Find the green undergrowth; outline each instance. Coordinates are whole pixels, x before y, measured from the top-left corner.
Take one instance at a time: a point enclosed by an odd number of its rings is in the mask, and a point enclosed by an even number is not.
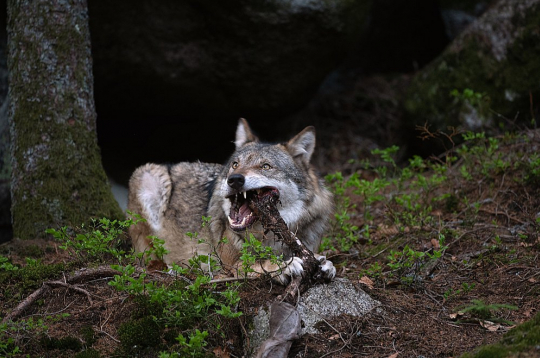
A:
[[[507,318],[508,312],[518,308],[506,302],[484,303],[484,288],[489,270],[512,265],[526,265],[536,267],[536,257],[539,248],[540,217],[533,201],[539,194],[540,166],[537,129],[502,133],[496,136],[489,136],[483,132],[460,132],[451,127],[447,133],[439,132],[433,133],[426,127],[421,127],[421,138],[444,140],[448,149],[443,155],[428,158],[412,157],[406,163],[398,164],[399,147],[372,150],[372,158],[361,163],[362,169],[350,174],[334,173],[325,178],[335,194],[337,207],[332,229],[322,243],[322,248],[338,268],[363,263],[358,278],[368,277],[380,288],[394,287],[419,292],[431,292],[443,306],[458,310],[461,318],[456,324],[513,325]],[[538,314],[533,320],[510,331],[499,344],[482,348],[477,353],[463,357],[517,357],[516,352],[538,352]],[[458,279],[444,274],[449,269],[470,274],[460,274]],[[539,291],[533,287],[525,294],[534,297]],[[473,93],[457,94],[466,95],[480,101],[482,97]],[[443,281],[436,285],[428,284],[436,276]],[[479,240],[469,233],[483,233]],[[505,233],[504,239],[497,233]],[[519,247],[532,248],[523,251]],[[481,267],[477,277],[476,269]]]
[[[124,248],[124,237],[129,226],[141,221],[139,216],[123,221],[104,219],[94,221],[92,225],[75,229],[65,228],[47,230],[60,244],[60,248],[69,252],[77,264],[99,265],[114,262],[111,266],[119,272],[109,283],[112,288],[128,294],[126,304],[130,304],[132,315],[117,328],[120,345],[114,356],[125,357],[144,355],[178,357],[204,357],[208,355],[208,337],[225,337],[226,329],[243,313],[238,310],[240,283],[212,283],[211,272],[216,269],[207,257],[195,257],[188,268],[174,265],[164,279],[158,279],[144,269],[152,257],[162,258],[166,252],[161,239],[153,238],[153,248],[144,255]],[[38,346],[47,351],[62,351],[78,352],[76,357],[98,357],[100,353],[91,347],[96,336],[90,327],[79,333],[87,344],[81,345],[79,337],[48,337],[47,327],[41,320],[38,326],[31,320],[4,323],[0,328],[0,356],[17,356],[25,353],[25,347],[31,350]],[[19,281],[25,290],[38,287],[47,279],[56,279],[72,268],[67,264],[42,265],[40,260],[28,258],[25,266],[14,265],[7,257],[0,256],[0,279],[10,283]],[[18,340],[19,333],[26,321],[25,332],[39,338],[31,347],[27,342]],[[24,298],[19,293],[18,300]]]
[[[26,265],[15,265],[6,256],[0,256],[0,282],[11,283],[6,292],[13,296],[14,304],[22,300],[24,295],[39,287],[44,281],[56,279],[77,268],[107,265],[119,272],[107,284],[116,290],[126,293],[131,312],[131,316],[118,327],[119,346],[114,355],[121,357],[141,356],[180,357],[206,357],[211,353],[209,344],[225,340],[233,329],[237,331],[242,312],[238,310],[242,281],[226,283],[212,281],[214,272],[220,271],[220,262],[215,254],[195,256],[187,266],[171,265],[166,275],[157,276],[146,270],[152,259],[162,260],[167,251],[163,246],[164,241],[156,237],[150,237],[153,246],[146,253],[135,253],[125,245],[126,230],[144,219],[130,213],[130,218],[122,221],[103,218],[77,228],[64,227],[46,230],[59,244],[59,248],[68,252],[73,264],[66,263],[46,265],[42,264],[40,259],[26,258]],[[25,330],[42,337],[31,345],[17,339],[21,321],[3,324],[0,336],[0,356],[13,356],[37,349],[59,352],[77,352],[77,357],[96,357],[100,355],[92,346],[95,340],[94,331],[79,332],[79,336],[93,337],[83,339],[88,343],[81,345],[75,337],[48,337],[46,325],[40,325],[42,333],[31,326]],[[278,264],[282,259],[251,236],[244,245],[241,254],[242,266],[240,271],[247,275],[252,272],[251,265],[261,259],[269,259]],[[192,240],[201,241],[197,233],[187,233]],[[202,225],[207,225],[210,218],[203,218]]]
[[[336,211],[332,229],[322,243],[322,249],[343,253],[360,252],[362,257],[379,256],[378,260],[365,269],[362,273],[376,279],[396,280],[408,285],[414,284],[431,270],[431,266],[444,255],[450,241],[457,238],[461,231],[472,228],[476,223],[481,210],[493,203],[502,183],[534,189],[540,181],[540,157],[537,152],[530,150],[531,132],[512,133],[508,132],[495,137],[488,137],[485,133],[461,132],[453,129],[448,133],[432,133],[424,126],[421,137],[444,139],[452,146],[443,156],[427,158],[412,156],[405,165],[398,165],[395,159],[400,149],[396,146],[372,151],[373,161],[365,160],[362,164],[363,169],[346,176],[341,173],[330,174],[326,178],[336,197]],[[495,260],[511,260],[511,253],[496,254],[503,248],[497,236],[493,239],[492,250],[480,256],[482,260],[488,255]],[[391,231],[392,240],[382,242],[374,239],[374,235],[380,237],[384,231]],[[538,233],[540,218],[530,218],[531,225]],[[429,248],[418,248],[418,242],[430,242]],[[458,137],[462,144],[454,145]],[[480,190],[484,197],[477,195]],[[527,240],[528,236],[524,235],[523,240]]]
[[[346,266],[348,257],[355,257],[369,262],[360,273],[383,285],[396,283],[401,287],[421,289],[439,261],[447,257],[450,245],[461,238],[464,231],[473,230],[483,210],[496,200],[502,205],[506,204],[498,193],[503,183],[526,188],[534,195],[540,181],[540,155],[530,149],[533,138],[529,132],[507,133],[494,137],[472,132],[431,133],[428,128],[423,128],[423,137],[446,138],[452,148],[442,156],[430,158],[412,157],[404,165],[396,160],[400,150],[397,146],[374,150],[372,159],[363,161],[361,170],[351,174],[334,173],[325,177],[336,198],[336,211],[331,230],[322,242],[322,249],[333,252],[339,259],[334,261],[337,266]],[[7,256],[0,255],[0,282],[4,301],[13,306],[46,281],[59,278],[78,268],[109,265],[119,273],[107,282],[109,286],[126,297],[124,303],[130,313],[117,327],[118,347],[113,356],[205,357],[212,355],[212,347],[225,346],[231,332],[240,338],[240,290],[244,282],[220,283],[213,281],[213,273],[220,269],[219,258],[214,254],[194,257],[187,266],[172,265],[166,274],[155,275],[146,269],[150,263],[150,257],[161,259],[166,253],[163,240],[152,236],[152,249],[144,254],[134,253],[126,243],[127,229],[141,221],[140,217],[134,216],[122,221],[103,218],[78,228],[60,228],[46,230],[70,256],[64,263],[43,264],[43,255],[47,254],[37,247],[27,248],[25,264],[16,264]],[[49,334],[49,323],[70,318],[61,313],[39,320],[31,317],[0,325],[0,356],[10,357],[30,355],[38,348],[56,356],[99,357],[100,353],[95,346],[98,335],[90,325],[73,335],[58,337]],[[454,262],[463,270],[482,265],[499,266],[533,259],[506,248],[499,235],[494,235],[476,256]],[[240,253],[243,264],[240,268],[246,275],[250,273],[252,264],[263,258],[278,263],[281,259],[250,236]],[[506,303],[486,304],[479,299],[461,307],[465,314],[482,319],[497,320],[497,309],[512,309]],[[482,283],[480,279],[475,282],[464,280],[440,294],[445,303],[464,299]],[[534,240],[540,232],[540,218],[520,217],[519,221],[527,221],[529,231],[520,231],[518,239],[526,245],[537,245]],[[499,345],[517,342],[524,345],[534,341],[538,327],[538,315],[531,323],[531,333],[508,333]],[[201,241],[197,233],[189,233],[191,239]],[[494,219],[491,225],[496,228],[502,225]],[[458,135],[462,144],[452,145]],[[208,224],[209,218],[203,218],[203,225]],[[44,301],[37,301],[37,307],[44,305]]]

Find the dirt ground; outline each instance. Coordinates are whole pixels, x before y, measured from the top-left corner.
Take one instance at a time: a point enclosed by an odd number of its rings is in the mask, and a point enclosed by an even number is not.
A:
[[[321,333],[302,337],[293,343],[289,357],[367,357],[378,358],[415,357],[457,357],[479,346],[496,342],[511,328],[532,318],[540,308],[540,184],[522,181],[523,170],[510,168],[499,172],[495,171],[488,177],[476,176],[467,181],[460,172],[458,162],[449,169],[448,179],[437,191],[447,191],[455,201],[449,199],[434,204],[429,215],[432,221],[416,226],[396,225],[395,220],[397,205],[381,201],[369,206],[372,218],[364,216],[365,203],[362,197],[351,194],[351,223],[360,228],[369,227],[369,238],[358,228],[358,242],[347,252],[332,250],[325,252],[337,268],[339,277],[346,277],[381,303],[382,309],[360,318],[342,316],[318,327]],[[74,350],[49,349],[39,333],[40,326],[19,330],[17,334],[22,350],[32,357],[73,357],[79,345],[90,346],[103,357],[114,357],[120,344],[118,330],[137,307],[127,293],[117,291],[107,284],[111,275],[95,275],[78,284],[79,291],[59,285],[52,286],[22,313],[20,317],[38,319],[66,313],[67,317],[47,322],[47,336],[52,338],[77,337]],[[249,317],[261,305],[274,299],[283,289],[267,282],[249,281],[242,287],[240,309],[244,314],[240,319],[232,321],[220,332],[210,332],[208,356],[227,357],[243,357]],[[3,245],[1,254],[8,254],[14,264],[25,264],[24,258],[34,255],[51,267],[56,263],[68,264],[74,259],[58,248],[58,242],[13,242]],[[417,252],[430,253],[441,249],[438,239],[441,233],[445,235],[443,255],[435,259],[418,259],[413,266],[402,270],[398,274],[388,266],[390,253],[409,247]],[[39,282],[31,283],[15,298],[7,280],[0,295],[0,317],[8,315],[17,304],[41,286]],[[517,152],[535,154],[540,144],[540,131],[528,131],[530,140],[526,143],[507,142],[498,149],[502,158],[511,158]],[[479,300],[488,310],[479,311],[469,310]],[[69,276],[68,269],[53,278],[62,282]],[[365,272],[377,262],[381,268],[376,274]],[[373,178],[372,171],[359,172],[366,178]],[[383,194],[389,195],[393,189],[389,186]]]

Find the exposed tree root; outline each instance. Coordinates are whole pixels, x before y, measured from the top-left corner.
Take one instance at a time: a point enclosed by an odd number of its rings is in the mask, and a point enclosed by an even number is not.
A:
[[[43,285],[38,289],[28,296],[8,314],[2,319],[2,323],[15,320],[28,308],[45,293],[51,289],[57,287],[64,287],[86,295],[91,306],[93,303],[90,292],[74,285],[78,284],[96,279],[108,277],[112,277],[120,273],[118,271],[106,266],[102,266],[95,269],[89,269],[85,268],[77,271],[64,281],[51,281],[43,282]]]

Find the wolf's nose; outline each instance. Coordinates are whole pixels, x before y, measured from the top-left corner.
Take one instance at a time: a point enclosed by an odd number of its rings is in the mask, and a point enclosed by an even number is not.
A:
[[[227,180],[228,185],[234,189],[239,190],[242,188],[245,182],[245,177],[241,174],[232,174]]]

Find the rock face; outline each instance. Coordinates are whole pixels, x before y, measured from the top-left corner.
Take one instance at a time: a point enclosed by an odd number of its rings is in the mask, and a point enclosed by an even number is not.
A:
[[[481,129],[503,118],[528,123],[538,117],[540,86],[538,80],[540,76],[540,33],[537,28],[540,18],[540,0],[503,0],[498,2],[488,10],[453,41],[443,54],[415,76],[406,96],[404,103],[407,114],[406,126],[409,131],[416,125],[427,123],[438,129],[444,129],[448,126],[461,126],[467,129]]]
[[[314,325],[325,320],[330,320],[335,317],[342,315],[349,315],[357,317],[361,317],[379,306],[380,302],[374,300],[362,290],[356,287],[347,279],[338,278],[329,284],[319,285],[310,288],[301,298],[298,305],[297,310],[303,323],[301,335],[306,334],[319,333]],[[258,315],[253,318],[253,329],[250,335],[250,341],[253,354],[264,340],[268,338],[270,330],[269,327],[269,311],[267,307],[262,307],[259,311]]]
[[[318,285],[312,288],[302,297],[298,306],[298,310],[304,323],[302,330],[302,334],[319,332],[314,326],[323,319],[327,319],[344,314],[359,317],[364,315],[381,304],[374,300],[363,291],[357,288],[349,281],[345,279],[337,279],[328,285]]]
[[[96,87],[96,101],[98,109],[114,102],[116,108],[139,114],[150,114],[156,116],[176,115],[180,112],[200,111],[198,117],[206,115],[248,113],[272,113],[302,106],[317,88],[324,77],[342,58],[350,46],[360,35],[370,4],[370,0],[275,0],[258,2],[238,0],[224,2],[214,1],[184,1],[166,2],[121,0],[112,2],[89,1]]]

